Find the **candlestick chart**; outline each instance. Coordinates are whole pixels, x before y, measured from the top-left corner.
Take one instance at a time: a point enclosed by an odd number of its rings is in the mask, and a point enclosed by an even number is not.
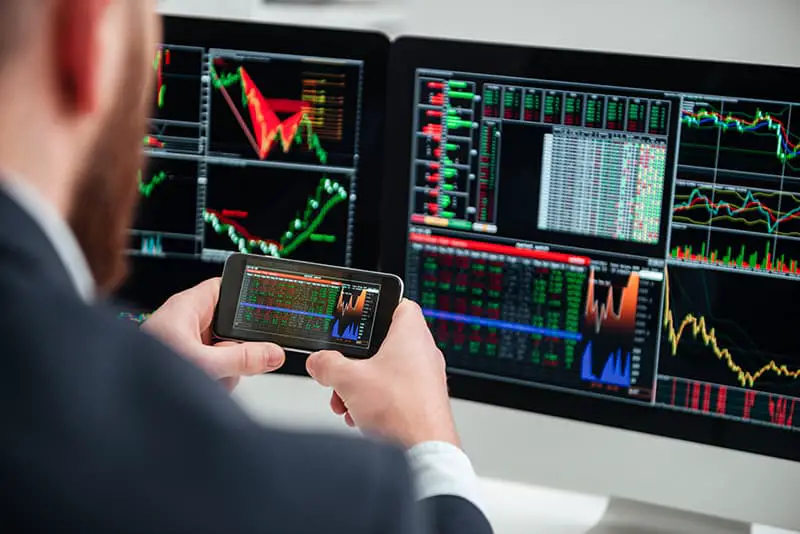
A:
[[[711,272],[700,269],[673,267],[668,272],[662,331],[663,335],[659,374],[703,382],[777,394],[800,396],[800,360],[794,340],[784,333],[794,331],[795,319],[792,309],[800,290],[777,279],[724,272]]]
[[[355,119],[359,96],[357,91],[358,69],[351,66],[333,67],[314,66],[311,70],[305,62],[274,58],[264,61],[250,59],[215,57],[210,67],[210,78],[212,89],[210,151],[218,155],[263,161],[343,166],[352,165],[355,152]]]
[[[286,257],[328,263],[344,263],[348,236],[349,206],[348,177],[321,173],[279,170],[271,171],[268,179],[257,169],[238,169],[234,172],[227,168],[211,167],[209,171],[208,197],[203,217],[206,226],[205,248],[267,255],[275,257]]]

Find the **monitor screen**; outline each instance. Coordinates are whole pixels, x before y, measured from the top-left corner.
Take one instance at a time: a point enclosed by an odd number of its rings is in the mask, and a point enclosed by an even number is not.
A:
[[[132,230],[132,254],[159,257],[190,257],[218,263],[234,252],[313,260],[327,259],[343,266],[351,262],[356,181],[350,179],[357,173],[358,129],[363,61],[164,44],[155,55],[157,112],[150,122],[150,133],[142,140],[150,161],[147,169],[142,169],[138,178],[141,198],[139,216]]]
[[[130,234],[134,276],[120,294],[144,308],[156,307],[171,294],[207,277],[220,275],[225,258],[236,252],[374,269],[377,259],[377,209],[380,187],[372,167],[381,162],[374,116],[382,116],[388,40],[376,34],[322,30],[166,17],[164,42],[154,54],[154,111],[142,146],[148,160],[137,176],[140,196],[139,210]]]
[[[795,132],[800,121],[799,100],[744,96],[731,87],[707,93],[681,76],[659,88],[644,70],[637,78],[632,60],[617,56],[607,72],[592,80],[591,54],[546,51],[542,64],[561,60],[561,66],[540,69],[562,76],[543,76],[519,58],[538,54],[518,49],[492,66],[492,46],[473,44],[456,59],[446,53],[456,47],[427,41],[426,55],[445,59],[425,61],[421,46],[409,40],[402,54],[403,112],[411,115],[404,128],[410,161],[402,166],[408,203],[402,215],[406,247],[389,262],[404,274],[408,296],[420,302],[458,390],[471,398],[684,437],[759,450],[759,445],[732,443],[732,434],[680,431],[680,417],[660,419],[658,413],[685,414],[730,422],[743,428],[768,427],[787,434],[800,428],[800,346],[792,335],[797,317],[789,308],[800,292],[800,138]],[[780,454],[798,457],[796,451],[783,450]],[[631,68],[613,71],[628,60]],[[484,60],[475,52],[484,46]]]

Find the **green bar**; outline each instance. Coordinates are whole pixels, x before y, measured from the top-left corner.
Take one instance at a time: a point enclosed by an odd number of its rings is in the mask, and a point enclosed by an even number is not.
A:
[[[766,243],[766,253],[764,259],[764,265],[761,267],[766,271],[770,270],[769,269],[770,265],[767,264],[767,258],[769,257],[770,253],[770,243],[768,240]]]
[[[455,91],[451,91],[447,94],[451,98],[459,99],[474,99],[475,95],[473,92]]]
[[[459,145],[452,143],[447,143],[445,146],[446,150],[449,151],[454,151],[459,149]]]
[[[701,253],[700,257],[702,258],[706,258],[706,243],[703,243],[701,247]]]
[[[453,184],[441,184],[439,187],[444,190],[449,191],[454,191],[456,188],[457,187]]]
[[[445,167],[442,172],[445,177],[454,177],[458,175],[458,170],[454,168],[450,167]]]
[[[468,82],[463,81],[451,80],[447,83],[450,88],[462,89],[468,87]]]
[[[472,122],[453,117],[449,117],[447,121],[447,127],[452,129],[463,128],[472,128]]]
[[[448,222],[448,228],[452,228],[460,230],[468,230],[466,231],[472,230],[472,223],[468,221],[462,220],[453,219]]]
[[[313,242],[335,243],[337,237],[333,235],[319,234],[311,234],[309,239]]]
[[[440,213],[440,217],[447,219],[453,219],[455,216],[455,212],[443,211]]]

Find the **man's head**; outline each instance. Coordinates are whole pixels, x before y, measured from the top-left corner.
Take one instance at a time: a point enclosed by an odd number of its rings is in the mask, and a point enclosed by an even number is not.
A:
[[[100,288],[110,290],[120,281],[125,272],[124,249],[138,194],[136,179],[151,97],[153,78],[152,60],[160,34],[159,21],[155,14],[155,0],[0,0],[0,171],[31,185],[64,216],[74,231]]]

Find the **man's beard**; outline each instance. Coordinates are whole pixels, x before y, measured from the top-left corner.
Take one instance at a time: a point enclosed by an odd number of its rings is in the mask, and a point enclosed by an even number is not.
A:
[[[100,134],[80,176],[69,219],[69,223],[84,253],[98,289],[105,294],[113,291],[123,280],[128,271],[125,251],[128,245],[129,232],[138,198],[137,172],[142,164],[142,140],[146,131],[148,105],[144,94],[148,86],[148,71],[138,72],[136,66],[147,66],[144,38],[133,38],[128,41],[127,66],[116,102],[104,123]],[[141,28],[135,22],[128,28],[137,36],[142,36]]]

